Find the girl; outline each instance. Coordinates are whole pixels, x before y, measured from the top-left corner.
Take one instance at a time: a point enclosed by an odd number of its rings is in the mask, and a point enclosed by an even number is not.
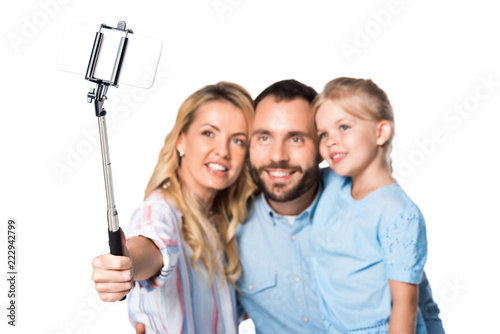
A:
[[[427,246],[425,224],[422,214],[393,178],[390,157],[392,139],[394,135],[394,118],[392,108],[386,94],[372,80],[339,78],[329,82],[313,104],[321,156],[326,160],[333,171],[328,177],[333,178],[335,182],[328,182],[317,208],[313,225],[315,241],[317,245],[314,262],[324,319],[332,333],[427,333],[418,306],[418,289],[427,255]],[[339,200],[332,201],[333,196]]]
[[[155,169],[145,191],[145,202],[135,211],[128,228],[128,238],[124,247],[124,257],[117,257],[107,254],[96,257],[93,262],[93,278],[101,299],[105,301],[117,301],[130,291],[128,302],[130,319],[133,325],[144,324],[147,333],[237,333],[234,285],[241,272],[238,256],[238,250],[234,236],[238,222],[246,220],[246,202],[254,188],[244,163],[247,145],[253,117],[253,102],[248,92],[236,84],[222,82],[215,85],[206,86],[188,97],[180,107],[174,127],[166,138]]]

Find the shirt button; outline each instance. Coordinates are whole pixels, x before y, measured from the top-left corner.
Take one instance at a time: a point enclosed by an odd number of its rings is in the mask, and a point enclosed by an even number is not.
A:
[[[296,235],[292,235],[291,238],[292,241],[296,241],[297,238]]]
[[[308,317],[304,316],[302,319],[302,320],[304,323],[308,323],[309,320]]]
[[[298,276],[295,276],[294,279],[295,282],[300,282],[301,280],[302,279]]]
[[[249,290],[253,290],[254,287],[253,284],[249,284],[248,287]]]

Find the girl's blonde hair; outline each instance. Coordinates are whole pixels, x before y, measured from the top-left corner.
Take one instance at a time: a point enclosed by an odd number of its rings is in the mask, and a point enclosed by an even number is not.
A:
[[[394,136],[395,125],[394,118],[393,109],[386,93],[380,88],[370,79],[360,79],[345,77],[341,77],[330,81],[325,86],[323,92],[318,95],[313,102],[312,108],[314,117],[322,104],[329,100],[338,104],[342,109],[356,117],[378,122],[384,120],[389,121],[392,129],[390,136],[384,145],[389,168],[392,170],[390,155],[392,148],[392,140]]]
[[[230,102],[241,110],[246,120],[249,134],[251,133],[254,111],[253,101],[249,93],[242,87],[236,84],[228,82],[220,82],[214,85],[209,85],[195,92],[184,101],[180,107],[174,126],[167,136],[159,155],[158,162],[150,179],[145,191],[145,199],[155,190],[160,189],[166,197],[174,201],[183,214],[182,237],[193,252],[190,260],[193,267],[196,260],[200,260],[207,270],[211,280],[216,274],[224,273],[229,283],[234,284],[241,274],[241,269],[237,244],[234,236],[238,223],[244,221],[247,216],[247,201],[251,196],[254,190],[254,186],[249,175],[248,167],[245,163],[237,180],[228,188],[218,191],[214,199],[209,220],[205,210],[187,187],[183,187],[177,173],[179,168],[180,158],[176,150],[176,146],[179,136],[187,131],[193,121],[200,106],[207,102],[221,100]],[[220,267],[221,260],[225,261],[225,268]]]

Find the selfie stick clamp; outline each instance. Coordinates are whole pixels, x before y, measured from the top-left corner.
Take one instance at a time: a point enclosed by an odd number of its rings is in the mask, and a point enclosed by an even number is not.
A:
[[[107,204],[107,215],[110,253],[114,255],[122,255],[121,235],[120,234],[118,216],[115,203],[114,198],[108,142],[106,122],[105,118],[106,112],[103,105],[107,98],[106,95],[109,86],[118,87],[118,80],[126,49],[128,40],[128,34],[134,32],[126,27],[125,21],[120,21],[116,28],[101,24],[100,28],[96,35],[86,74],[85,79],[96,83],[96,88],[91,88],[87,96],[87,102],[90,103],[94,102],[95,111],[98,121],[105,184]],[[94,74],[98,60],[104,36],[102,29],[107,29],[123,31],[124,35],[121,39],[118,49],[111,78],[107,80],[96,78]]]

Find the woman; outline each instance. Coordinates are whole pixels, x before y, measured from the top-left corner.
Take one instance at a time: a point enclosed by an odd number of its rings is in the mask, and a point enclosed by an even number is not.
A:
[[[133,324],[144,323],[147,332],[190,333],[237,333],[237,319],[233,286],[241,272],[234,234],[239,221],[244,221],[247,213],[246,203],[254,189],[244,163],[253,114],[253,102],[247,91],[233,83],[221,82],[203,88],[188,97],[180,107],[174,127],[166,138],[155,169],[145,191],[145,201],[135,212],[130,222],[123,257],[116,257],[109,254],[100,255],[93,260],[93,276],[100,298],[105,301],[117,301],[130,292],[128,302],[130,319]]]

